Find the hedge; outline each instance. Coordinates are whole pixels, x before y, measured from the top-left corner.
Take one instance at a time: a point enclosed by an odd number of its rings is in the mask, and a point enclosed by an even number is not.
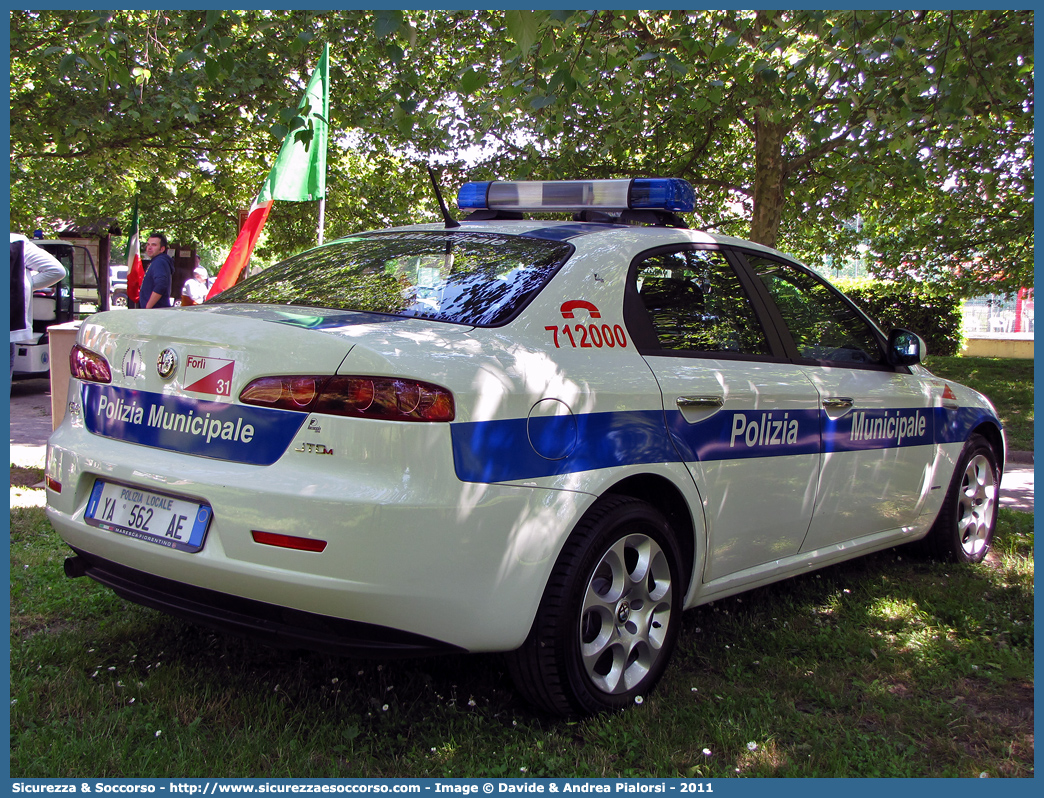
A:
[[[956,297],[940,295],[924,284],[897,283],[865,279],[861,280],[835,280],[838,287],[874,319],[885,332],[897,327],[913,331],[924,339],[929,354],[951,356],[959,353],[963,345],[962,326],[962,300]]]

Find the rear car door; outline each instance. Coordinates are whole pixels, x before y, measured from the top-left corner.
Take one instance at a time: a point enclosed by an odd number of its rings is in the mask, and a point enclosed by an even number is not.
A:
[[[925,381],[905,368],[888,365],[885,339],[851,302],[819,276],[798,264],[751,252],[746,259],[770,298],[784,342],[797,365],[819,392],[821,402],[822,462],[814,516],[801,552],[811,551],[868,535],[898,530],[913,524],[929,496],[935,450],[932,399]]]
[[[670,437],[692,475],[703,501],[708,537],[703,581],[714,580],[796,554],[805,538],[812,515],[819,476],[818,392],[801,367],[784,361],[773,327],[761,324],[763,309],[749,278],[738,273],[724,251],[691,245],[658,249],[643,253],[631,265],[625,297],[625,313],[630,335],[659,382]]]

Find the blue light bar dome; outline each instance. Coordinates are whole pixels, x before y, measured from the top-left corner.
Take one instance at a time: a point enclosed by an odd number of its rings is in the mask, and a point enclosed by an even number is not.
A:
[[[676,178],[640,178],[632,179],[573,180],[569,181],[502,181],[470,182],[463,185],[458,192],[458,207],[462,210],[495,210],[541,212],[576,212],[592,210],[621,212],[627,210],[654,210],[676,212],[692,212],[695,207],[695,191],[687,180]]]
[[[486,209],[488,189],[492,183],[488,182],[468,182],[462,185],[458,192],[458,207],[462,210]]]
[[[692,212],[695,208],[695,191],[688,181],[678,178],[653,178],[643,179],[633,179],[630,191],[630,208],[635,209],[650,209],[677,212]]]

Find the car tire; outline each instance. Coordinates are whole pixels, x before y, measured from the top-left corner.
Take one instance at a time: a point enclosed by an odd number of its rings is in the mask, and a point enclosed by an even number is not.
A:
[[[122,307],[124,308],[128,307],[128,296],[124,293],[116,293],[112,295],[110,302],[111,307]]]
[[[937,559],[961,563],[979,563],[985,558],[991,545],[997,519],[1001,473],[995,451],[986,439],[974,433],[966,443],[959,458],[939,515],[925,540],[929,553]]]
[[[627,497],[613,497],[596,504],[582,519],[566,543],[552,571],[529,636],[522,647],[508,655],[508,668],[520,692],[539,708],[559,716],[585,715],[626,707],[649,692],[663,674],[675,644],[680,622],[684,590],[679,550],[675,535],[663,514],[647,502]]]

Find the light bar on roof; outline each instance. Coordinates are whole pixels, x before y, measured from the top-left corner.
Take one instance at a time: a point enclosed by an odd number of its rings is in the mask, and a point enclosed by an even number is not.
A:
[[[463,185],[458,193],[458,207],[462,210],[496,210],[538,212],[576,212],[586,210],[612,211],[637,210],[658,210],[676,212],[692,212],[695,207],[695,191],[686,180],[675,178],[642,178],[638,179],[610,179],[574,181],[510,181],[470,182]]]

